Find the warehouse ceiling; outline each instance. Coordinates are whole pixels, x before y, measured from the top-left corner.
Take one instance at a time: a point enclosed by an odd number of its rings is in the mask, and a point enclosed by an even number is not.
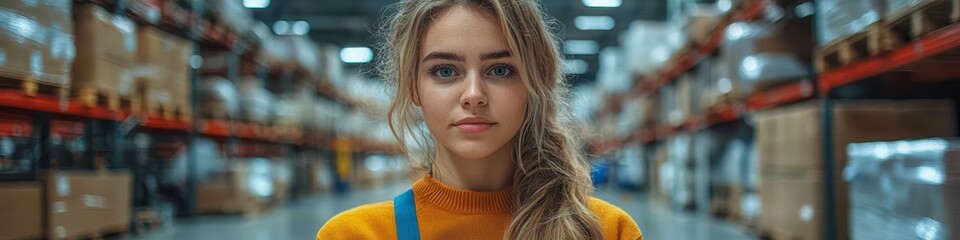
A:
[[[272,0],[270,6],[264,9],[253,9],[255,17],[270,26],[277,21],[308,21],[310,28],[309,36],[317,42],[332,43],[342,47],[371,46],[378,41],[372,36],[380,20],[386,13],[386,7],[397,0]],[[666,18],[667,0],[623,0],[621,7],[611,8],[594,8],[584,6],[580,0],[541,0],[549,14],[564,24],[563,40],[585,39],[598,41],[600,48],[618,45],[618,35],[626,29],[632,20],[662,20]],[[583,15],[600,15],[613,17],[616,22],[613,30],[580,30],[574,27],[574,18]],[[598,67],[598,55],[571,55],[566,58],[582,59],[587,62],[588,70],[576,78],[577,83],[592,82]]]

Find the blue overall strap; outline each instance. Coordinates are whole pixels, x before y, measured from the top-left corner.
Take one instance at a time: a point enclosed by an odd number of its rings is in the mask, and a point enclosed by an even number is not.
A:
[[[394,209],[398,240],[419,240],[420,237],[413,190],[411,189],[398,196],[394,200]]]

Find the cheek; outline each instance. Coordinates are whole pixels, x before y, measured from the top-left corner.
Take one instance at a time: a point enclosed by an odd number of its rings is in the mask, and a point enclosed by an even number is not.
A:
[[[437,86],[432,85],[421,80],[418,89],[419,102],[418,104],[421,108],[424,118],[428,126],[435,124],[442,121],[450,111],[449,107],[446,106],[449,101],[447,94]]]
[[[509,117],[511,121],[518,125],[522,123],[526,113],[526,107],[528,103],[528,93],[522,84],[517,84],[517,86],[512,86],[501,94],[501,105],[503,110],[503,115]]]

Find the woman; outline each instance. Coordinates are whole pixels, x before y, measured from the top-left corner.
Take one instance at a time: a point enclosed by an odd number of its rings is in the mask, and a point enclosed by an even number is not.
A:
[[[570,130],[561,69],[561,57],[538,4],[531,0],[404,0],[387,27],[384,60],[381,69],[382,75],[397,87],[389,113],[391,127],[403,150],[414,164],[429,173],[414,184],[411,190],[392,201],[361,206],[335,216],[320,229],[316,239],[643,239],[635,222],[622,210],[606,202],[590,197],[592,189],[587,165],[578,149],[579,145]],[[423,125],[430,133],[426,136]]]

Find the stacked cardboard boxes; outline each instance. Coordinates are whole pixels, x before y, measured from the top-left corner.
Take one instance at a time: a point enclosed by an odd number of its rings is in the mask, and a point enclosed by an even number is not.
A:
[[[254,215],[264,212],[277,199],[278,193],[277,188],[279,184],[275,181],[272,163],[268,159],[256,158],[254,159],[238,159],[234,161],[234,165],[227,170],[219,173],[217,178],[201,184],[197,193],[197,211],[203,213],[238,213]]]
[[[127,231],[130,221],[131,201],[130,203],[131,176],[129,172],[53,171],[43,173],[42,179],[44,191],[44,214],[38,215],[44,217],[44,236],[49,239],[86,238]]]
[[[65,87],[69,87],[71,65],[75,56],[73,29],[73,23],[70,18],[70,10],[72,6],[72,1],[66,0],[38,0],[34,1],[0,1],[0,15],[3,19],[0,23],[0,76],[24,80],[31,78],[43,84]]]
[[[106,96],[115,98],[127,96],[126,88],[134,82],[133,70],[137,43],[135,32],[137,27],[134,22],[121,16],[114,16],[101,7],[91,4],[77,6],[74,10],[75,25],[76,33],[77,59],[74,63],[72,74],[73,78],[72,95],[81,99],[89,105],[96,104],[97,96]],[[120,107],[114,104],[113,108]]]
[[[182,112],[180,116],[186,118],[190,110],[190,92],[189,85],[190,73],[188,63],[192,50],[192,44],[187,40],[156,28],[148,27],[137,30],[137,39],[138,49],[136,54],[137,72],[138,79],[134,86],[139,95],[143,97],[144,108],[150,111],[163,110],[164,114],[169,115],[177,111]]]
[[[954,106],[951,101],[917,100],[913,101],[838,101],[833,106],[833,133],[823,133],[821,102],[813,101],[758,113],[757,137],[760,178],[758,193],[761,203],[760,227],[768,231],[789,233],[792,237],[802,239],[819,239],[823,237],[823,222],[825,218],[836,218],[838,239],[848,239],[848,186],[841,179],[842,168],[847,164],[846,148],[849,143],[944,136],[953,136],[956,132]],[[836,207],[835,216],[824,216],[823,134],[831,134],[834,151],[833,161],[835,192],[833,201]]]
[[[42,221],[41,217],[43,216],[41,186],[35,182],[13,183],[0,183],[0,216],[0,239],[36,239],[42,237]]]

